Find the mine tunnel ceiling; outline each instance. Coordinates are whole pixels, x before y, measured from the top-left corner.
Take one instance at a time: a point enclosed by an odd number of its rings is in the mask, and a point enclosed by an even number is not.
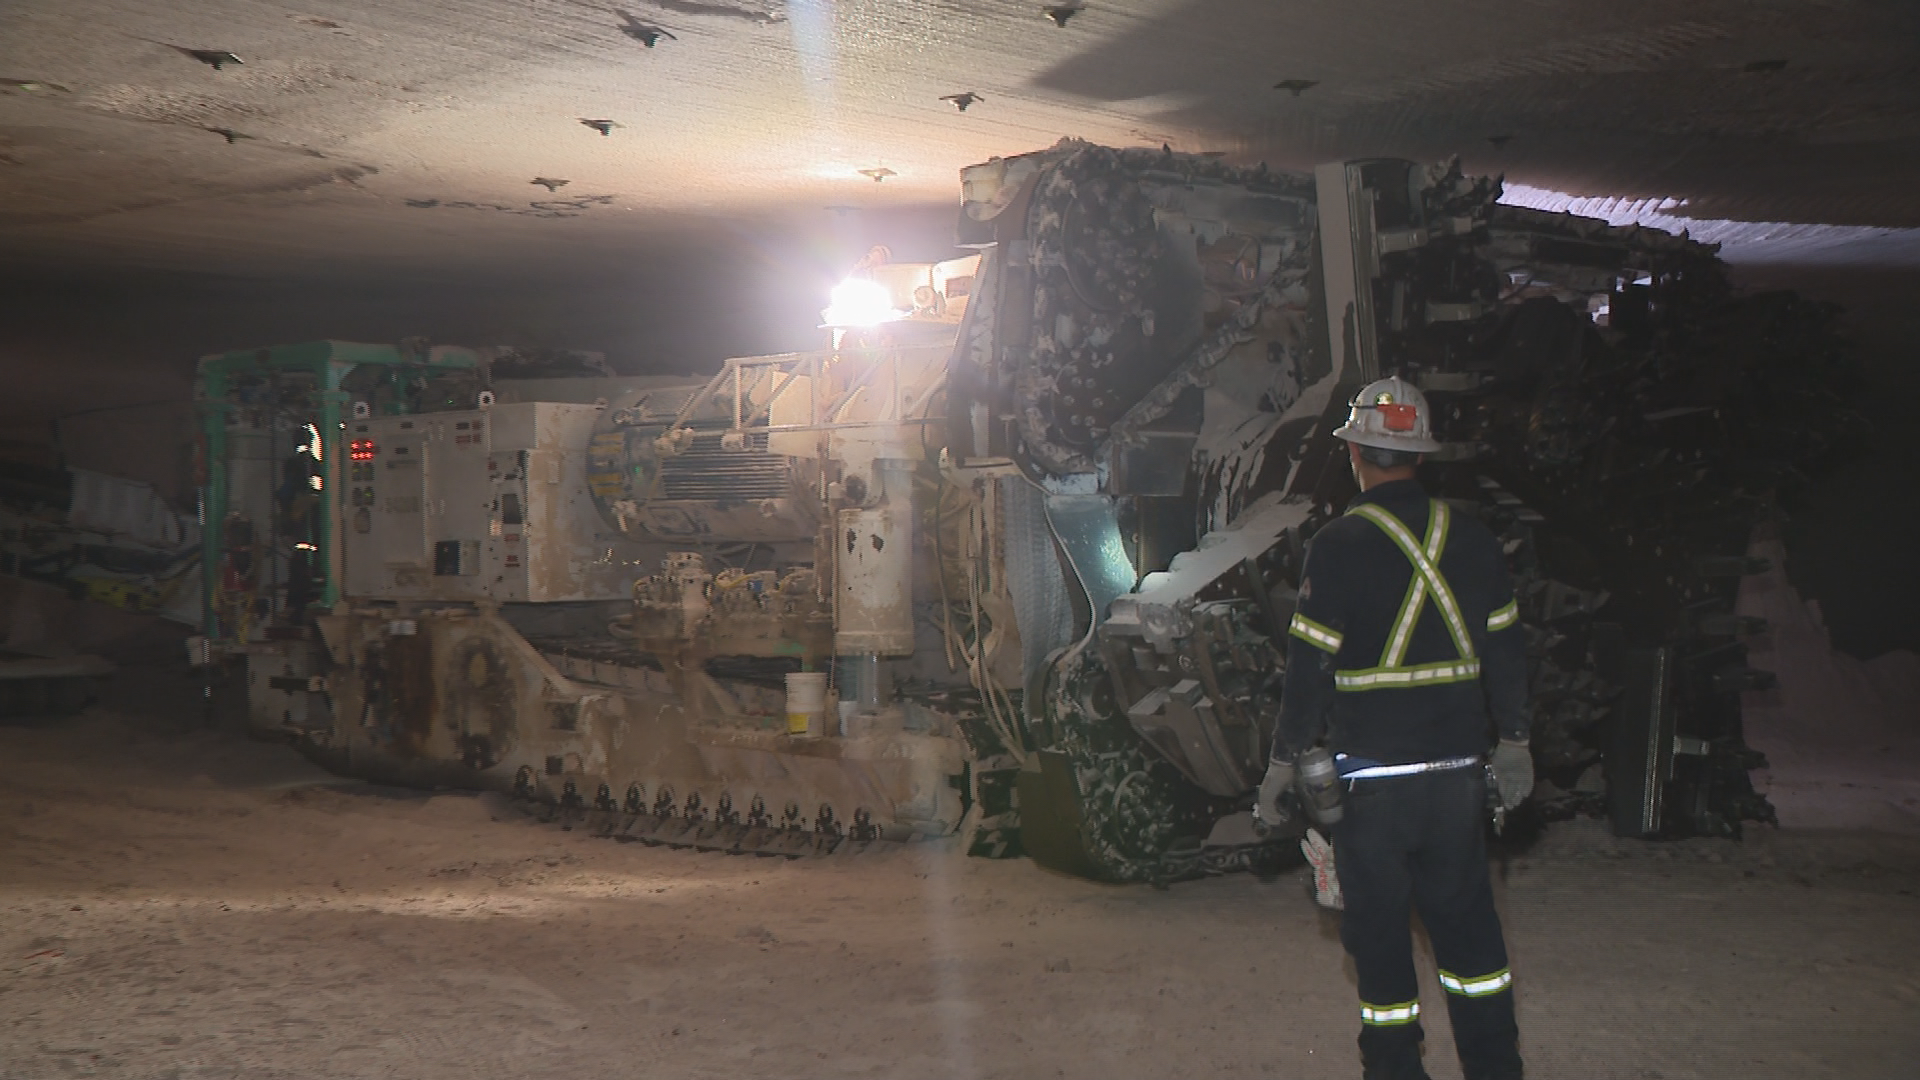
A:
[[[1133,0],[1052,8],[1014,0],[450,0],[272,3],[253,0],[13,0],[0,9],[0,260],[72,267],[136,265],[179,269],[409,267],[428,269],[629,255],[652,236],[785,215],[829,215],[957,202],[960,166],[1075,136],[1117,145],[1162,145],[1293,168],[1350,156],[1462,157],[1466,167],[1563,193],[1671,198],[1693,217],[1892,226],[1920,225],[1920,7],[1861,3],[1648,2],[1277,3],[1272,0]]]

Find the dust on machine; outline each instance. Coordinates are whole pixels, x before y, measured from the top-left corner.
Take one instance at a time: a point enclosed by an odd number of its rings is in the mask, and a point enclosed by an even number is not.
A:
[[[1438,491],[1501,535],[1514,563],[1536,685],[1533,753],[1565,812],[1605,813],[1630,834],[1727,833],[1758,814],[1727,701],[1660,675],[1714,642],[1688,619],[1732,599],[1721,580],[1641,570],[1623,545],[1644,505],[1599,505],[1568,481],[1635,433],[1568,440],[1556,418],[1657,340],[1657,320],[1714,300],[1712,250],[1676,237],[1496,204],[1499,182],[1399,161],[1340,162],[1303,175],[1235,168],[1215,159],[1071,142],[963,169],[957,240],[975,254],[927,265],[869,256],[832,295],[817,351],[730,359],[708,377],[620,376],[590,353],[320,341],[207,356],[200,366],[207,528],[203,660],[245,666],[251,722],[342,773],[390,782],[502,790],[613,835],[718,850],[800,854],[949,836],[975,855],[1021,855],[1102,880],[1164,880],[1297,858],[1298,831],[1246,828],[1285,679],[1284,643],[1307,543],[1353,493],[1343,454],[1330,437],[1356,388],[1389,373],[1419,385],[1435,403]],[[1713,452],[1712,436],[1678,424],[1651,436]]]

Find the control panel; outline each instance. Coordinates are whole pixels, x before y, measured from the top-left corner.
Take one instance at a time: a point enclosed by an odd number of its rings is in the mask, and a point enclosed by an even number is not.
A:
[[[642,562],[633,545],[607,528],[593,505],[584,483],[586,450],[599,406],[557,403],[520,403],[470,411],[356,419],[348,422],[346,482],[342,496],[346,559],[345,592],[351,599],[546,601],[625,599]]]

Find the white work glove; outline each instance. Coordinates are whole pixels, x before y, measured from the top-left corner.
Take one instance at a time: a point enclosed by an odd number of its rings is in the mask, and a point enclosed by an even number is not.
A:
[[[1271,761],[1259,788],[1253,811],[1255,821],[1274,826],[1285,824],[1291,816],[1277,804],[1280,798],[1293,784],[1296,768],[1290,763]]]
[[[1313,868],[1316,902],[1319,906],[1333,910],[1344,910],[1344,902],[1339,881],[1336,874],[1333,848],[1329,841],[1316,830],[1309,827],[1305,838],[1301,842],[1301,850]]]
[[[1514,741],[1501,739],[1494,751],[1490,762],[1492,774],[1503,810],[1512,810],[1523,802],[1531,793],[1535,783],[1533,760],[1526,740]]]

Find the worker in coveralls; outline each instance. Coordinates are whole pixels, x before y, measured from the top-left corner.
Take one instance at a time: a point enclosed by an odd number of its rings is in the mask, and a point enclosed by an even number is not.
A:
[[[1360,1051],[1367,1080],[1423,1080],[1421,1010],[1412,955],[1410,908],[1417,907],[1433,947],[1466,1080],[1505,1080],[1522,1077],[1510,968],[1490,885],[1485,839],[1489,773],[1505,808],[1525,800],[1532,786],[1524,638],[1501,545],[1483,524],[1429,497],[1414,477],[1423,455],[1438,449],[1424,395],[1399,377],[1370,384],[1352,401],[1349,419],[1334,435],[1346,441],[1361,495],[1312,539],[1291,627],[1284,691],[1270,766],[1260,790],[1256,811],[1276,821],[1287,812],[1275,802],[1294,782],[1294,760],[1325,737],[1344,790],[1344,811],[1332,832],[1344,909],[1342,941],[1355,963],[1361,1007]]]

